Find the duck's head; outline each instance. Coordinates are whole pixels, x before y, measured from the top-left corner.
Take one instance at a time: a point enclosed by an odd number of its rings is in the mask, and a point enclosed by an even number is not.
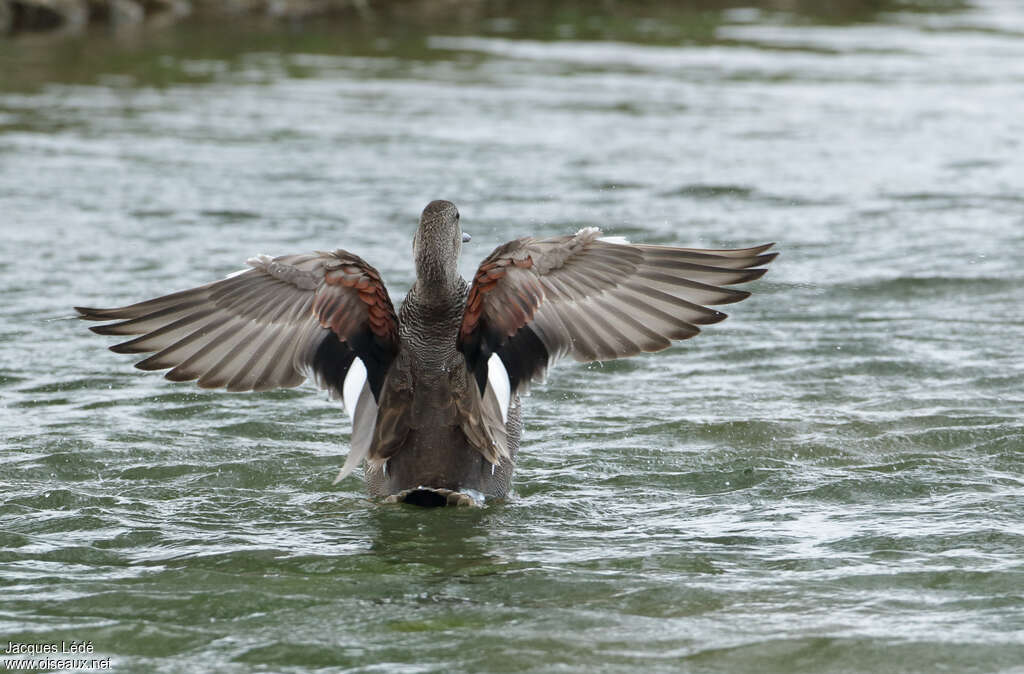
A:
[[[421,214],[419,225],[413,240],[413,249],[418,279],[437,284],[446,285],[458,279],[458,264],[462,243],[469,241],[471,237],[461,230],[459,210],[451,202],[444,200],[436,200],[429,203]]]

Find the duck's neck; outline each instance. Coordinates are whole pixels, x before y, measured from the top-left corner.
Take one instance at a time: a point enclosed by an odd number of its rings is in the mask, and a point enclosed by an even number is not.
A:
[[[421,255],[416,259],[417,279],[415,284],[417,297],[422,301],[430,304],[449,303],[461,293],[463,283],[455,264],[445,263],[434,256]]]

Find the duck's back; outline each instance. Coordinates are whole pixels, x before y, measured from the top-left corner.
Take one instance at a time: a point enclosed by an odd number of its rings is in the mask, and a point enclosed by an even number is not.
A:
[[[383,496],[422,486],[459,491],[474,490],[490,496],[503,496],[508,490],[512,472],[512,461],[502,461],[496,466],[487,461],[478,445],[493,437],[506,444],[513,459],[519,443],[520,427],[518,399],[510,406],[507,424],[484,408],[477,385],[456,342],[464,311],[467,287],[463,281],[456,294],[444,301],[425,301],[413,287],[401,308],[399,318],[401,347],[385,381],[380,400],[374,443],[369,455],[388,460],[382,469],[367,471],[367,483],[372,494]]]

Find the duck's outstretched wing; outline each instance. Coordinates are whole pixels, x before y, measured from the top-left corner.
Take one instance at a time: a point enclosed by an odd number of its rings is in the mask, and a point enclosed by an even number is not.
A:
[[[354,413],[361,386],[346,392],[345,378],[357,356],[365,367],[365,380],[375,400],[379,394],[384,377],[399,348],[398,319],[378,272],[358,256],[339,249],[333,252],[276,257],[260,256],[247,261],[251,268],[210,284],[116,309],[76,308],[81,318],[100,321],[114,320],[118,322],[90,328],[99,335],[138,336],[109,348],[118,353],[153,353],[135,365],[141,370],[169,370],[164,377],[174,381],[198,380],[199,387],[253,392],[298,385],[311,375],[322,387],[348,399],[345,405]]]
[[[556,358],[567,355],[583,362],[614,359],[667,348],[672,340],[689,339],[700,332],[699,326],[719,322],[727,315],[704,306],[737,302],[749,296],[749,292],[723,287],[760,278],[777,253],[765,253],[773,244],[738,250],[704,250],[603,241],[599,230],[589,227],[569,236],[540,239],[521,238],[500,246],[480,264],[470,289],[457,343],[482,392],[486,389],[491,355],[499,355],[514,393],[542,374]]]

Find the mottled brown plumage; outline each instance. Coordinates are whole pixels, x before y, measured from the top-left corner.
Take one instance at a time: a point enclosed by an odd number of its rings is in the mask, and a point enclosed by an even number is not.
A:
[[[153,354],[136,364],[142,370],[168,369],[166,378],[238,392],[299,385],[308,375],[343,399],[353,418],[352,448],[339,479],[367,460],[367,485],[373,495],[423,504],[479,502],[484,496],[503,497],[509,488],[521,430],[519,394],[557,358],[568,355],[579,361],[606,360],[660,349],[699,333],[699,327],[723,320],[726,314],[703,306],[738,302],[750,294],[725,287],[759,278],[775,254],[765,252],[771,244],[742,250],[696,250],[606,241],[592,227],[568,236],[516,239],[498,247],[480,264],[470,287],[456,272],[464,238],[454,204],[438,200],[425,207],[413,242],[417,279],[397,315],[378,270],[348,251],[250,259],[248,270],[207,285],[117,309],[77,308],[84,319],[118,322],[92,328],[95,333],[135,337],[110,348],[116,352]]]

